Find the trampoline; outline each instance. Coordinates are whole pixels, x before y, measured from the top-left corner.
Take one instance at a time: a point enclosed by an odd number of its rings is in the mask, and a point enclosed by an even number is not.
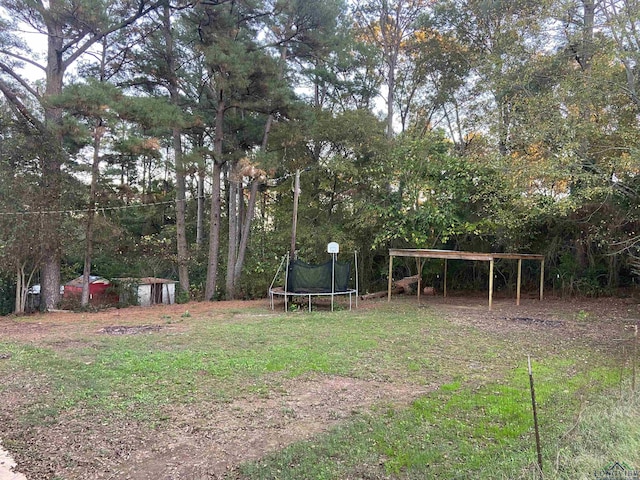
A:
[[[332,256],[330,261],[317,265],[310,264],[299,260],[291,261],[288,252],[283,258],[269,288],[269,294],[271,309],[275,310],[275,297],[282,297],[284,301],[284,310],[288,309],[289,300],[295,297],[303,297],[308,301],[308,310],[312,312],[312,301],[313,297],[331,299],[331,311],[334,310],[335,298],[340,296],[349,297],[349,311],[353,306],[353,298],[355,294],[355,305],[357,309],[358,295],[358,279],[357,252],[354,252],[354,267],[353,282],[351,282],[351,262],[337,262],[337,252],[328,251]],[[284,269],[284,282],[282,286],[274,285]],[[354,283],[353,288],[349,283]]]

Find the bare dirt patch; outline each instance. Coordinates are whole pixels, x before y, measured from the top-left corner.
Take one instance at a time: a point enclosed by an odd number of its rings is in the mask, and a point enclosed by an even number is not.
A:
[[[162,432],[146,450],[137,452],[128,459],[126,467],[117,469],[109,478],[150,480],[165,479],[220,478],[242,462],[258,459],[269,453],[283,448],[295,442],[310,438],[351,417],[356,413],[363,413],[373,405],[382,402],[405,404],[436,387],[413,386],[361,381],[349,378],[322,376],[287,382],[283,387],[283,392],[272,392],[265,398],[240,399],[228,404],[211,404],[204,417],[185,408],[172,410],[171,414],[177,428]]]
[[[162,413],[168,420],[152,428],[145,424],[76,411],[62,412],[56,421],[23,428],[16,424],[16,412],[28,404],[35,393],[48,387],[34,378],[19,392],[3,393],[0,414],[0,434],[18,463],[17,469],[32,479],[63,478],[72,479],[219,479],[243,462],[256,460],[295,442],[311,438],[346,420],[384,404],[402,405],[438,387],[316,375],[294,380],[277,379],[267,391],[225,403],[213,401],[194,410],[187,405],[173,406]],[[637,323],[640,313],[637,303],[628,300],[610,299],[576,300],[568,299],[523,300],[521,307],[510,299],[497,299],[491,312],[484,297],[422,298],[420,311],[429,311],[458,326],[480,329],[505,338],[540,337],[570,342],[587,342],[601,346],[616,344],[626,325]],[[0,338],[9,342],[15,341],[57,348],[74,345],[88,335],[153,334],[158,331],[187,329],[191,315],[223,322],[251,321],[247,309],[255,308],[258,319],[272,315],[267,299],[253,302],[196,303],[146,308],[114,309],[96,313],[56,313],[19,318],[0,319]],[[373,309],[386,304],[386,300],[361,302],[360,309]],[[394,299],[399,304],[415,305],[416,297]],[[173,321],[185,318],[183,323]]]
[[[124,326],[120,325],[118,326],[109,326],[101,328],[98,332],[99,333],[111,335],[134,335],[146,333],[156,332],[160,331],[164,327],[161,325],[152,325],[130,326]]]
[[[306,378],[286,381],[265,396],[241,398],[229,403],[211,402],[195,410],[185,406],[172,406],[164,412],[169,419],[154,429],[134,421],[91,416],[76,410],[63,413],[54,423],[34,426],[22,434],[31,438],[29,452],[12,452],[19,464],[17,468],[31,479],[57,478],[91,480],[105,479],[168,480],[219,479],[243,462],[256,460],[298,441],[308,439],[358,414],[365,413],[376,405],[406,405],[419,396],[437,388],[433,386],[402,385],[380,382],[371,382],[341,377],[314,376]],[[21,439],[8,430],[4,435],[10,446]],[[11,420],[0,415],[6,426],[11,424]]]
[[[546,336],[563,341],[577,340],[599,346],[618,344],[621,337],[627,337],[626,331],[629,325],[637,325],[640,321],[640,301],[632,298],[588,298],[584,299],[549,297],[542,301],[532,298],[524,298],[518,307],[514,298],[501,298],[494,301],[492,311],[488,309],[487,298],[478,296],[458,296],[449,298],[437,297],[423,298],[420,306],[444,316],[454,324],[473,327],[507,337]],[[406,302],[417,301],[408,297],[402,300]]]
[[[64,312],[60,311],[44,314],[37,314],[15,318],[9,317],[0,319],[0,339],[37,343],[43,340],[49,342],[59,339],[72,339],[78,336],[94,332],[107,326],[138,326],[148,324],[153,319],[153,323],[169,325],[174,329],[180,328],[176,320],[197,315],[212,318],[230,318],[229,313],[238,310],[250,308],[263,309],[266,314],[270,312],[268,300],[257,300],[253,301],[193,302],[186,304],[160,305],[149,307],[112,308],[96,312]]]

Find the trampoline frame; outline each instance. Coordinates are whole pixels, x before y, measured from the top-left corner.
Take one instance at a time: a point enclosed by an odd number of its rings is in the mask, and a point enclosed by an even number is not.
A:
[[[349,296],[349,310],[352,310],[353,300],[353,295],[355,295],[355,307],[358,308],[358,272],[357,251],[354,251],[354,264],[355,288],[342,291],[335,291],[335,270],[336,254],[332,254],[332,292],[289,292],[287,291],[290,256],[289,252],[283,257],[279,267],[270,285],[268,292],[270,300],[271,309],[275,311],[275,296],[280,296],[284,297],[284,310],[288,312],[289,297],[307,297],[309,312],[312,312],[312,297],[331,297],[331,311],[334,312],[334,300],[336,296]],[[274,287],[277,278],[286,261],[284,287]]]

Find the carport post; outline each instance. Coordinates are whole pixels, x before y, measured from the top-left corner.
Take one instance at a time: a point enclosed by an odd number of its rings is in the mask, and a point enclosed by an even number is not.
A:
[[[493,286],[494,264],[494,260],[492,257],[490,261],[489,282],[489,310],[493,309],[492,308]]]
[[[389,264],[388,285],[388,302],[392,301],[391,300],[392,282],[393,256],[393,255],[390,255]]]
[[[520,304],[521,292],[521,281],[522,263],[522,259],[518,259],[517,281],[517,306],[521,305]]]
[[[420,257],[416,257],[417,266],[418,274],[417,295],[417,299],[419,305],[420,303],[421,283],[421,278],[423,263],[421,258]]]
[[[446,298],[447,296],[447,274],[448,260],[446,259],[444,259],[444,280],[443,297]]]
[[[544,276],[544,266],[545,262],[543,258],[541,261],[540,286],[540,293],[539,297],[541,302],[543,300],[543,296]]]

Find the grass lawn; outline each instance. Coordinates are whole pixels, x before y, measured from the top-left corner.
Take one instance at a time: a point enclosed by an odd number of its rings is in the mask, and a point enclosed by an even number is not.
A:
[[[0,440],[18,463],[17,469],[34,479],[144,478],[341,479],[414,478],[537,479],[537,463],[526,355],[532,355],[545,478],[588,479],[614,461],[640,469],[640,416],[637,399],[631,394],[632,336],[624,327],[637,312],[622,304],[607,307],[596,301],[576,306],[559,301],[517,309],[499,302],[492,313],[474,304],[457,307],[437,303],[419,308],[414,301],[374,302],[356,311],[271,312],[265,303],[203,304],[89,314],[54,315],[0,320],[0,399]],[[129,327],[118,335],[108,334],[112,326]]]

